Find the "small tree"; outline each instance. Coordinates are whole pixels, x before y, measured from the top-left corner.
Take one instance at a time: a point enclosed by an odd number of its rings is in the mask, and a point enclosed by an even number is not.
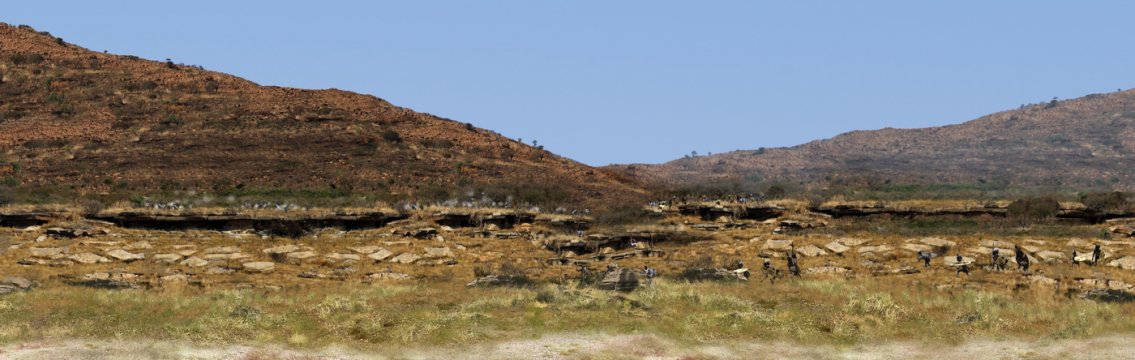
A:
[[[1017,200],[1011,203],[1008,207],[1008,213],[1011,217],[1022,220],[1028,220],[1032,221],[1041,220],[1053,217],[1057,214],[1060,209],[1060,205],[1058,201],[1051,197],[1038,197],[1036,198],[1026,198]]]

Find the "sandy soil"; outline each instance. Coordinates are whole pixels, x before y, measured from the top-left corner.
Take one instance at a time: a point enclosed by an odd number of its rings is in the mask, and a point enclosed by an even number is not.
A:
[[[402,359],[784,359],[933,359],[937,360],[960,359],[1135,359],[1135,335],[1103,337],[1085,340],[1035,341],[1004,340],[992,341],[973,341],[958,345],[931,345],[909,342],[894,342],[848,346],[808,346],[799,344],[772,342],[726,344],[714,346],[684,346],[652,335],[625,335],[611,336],[563,334],[528,340],[519,340],[461,348],[434,349],[414,348],[367,352],[335,347],[318,350],[298,350],[275,348],[268,346],[214,346],[167,342],[81,340],[30,342],[0,346],[0,359]]]

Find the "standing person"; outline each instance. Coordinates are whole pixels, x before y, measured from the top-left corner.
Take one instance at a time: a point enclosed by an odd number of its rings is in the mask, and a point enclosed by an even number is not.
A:
[[[1099,244],[1096,244],[1092,252],[1092,266],[1096,266],[1098,262],[1102,256],[1102,252],[1101,248]]]
[[[797,259],[794,255],[794,253],[790,253],[786,255],[787,261],[787,266],[791,275],[799,277],[800,275],[800,270],[798,266]]]
[[[956,261],[958,265],[958,270],[957,268],[956,276],[960,276],[961,273],[965,273],[968,277],[970,275],[970,271],[968,265],[969,264],[964,263],[963,260],[963,256],[959,254],[956,257]]]
[[[1030,265],[1030,262],[1026,253],[1022,249],[1019,245],[1015,245],[1015,259],[1017,263],[1020,270],[1027,272]]]
[[[930,267],[930,265],[931,259],[933,254],[929,252],[925,251],[918,251],[918,259],[924,262],[924,267]]]

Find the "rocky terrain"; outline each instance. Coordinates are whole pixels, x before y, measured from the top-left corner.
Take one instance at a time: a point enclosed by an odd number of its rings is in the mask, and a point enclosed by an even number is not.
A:
[[[786,148],[764,148],[685,158],[658,165],[639,164],[610,167],[656,184],[683,187],[711,184],[749,183],[782,183],[812,189],[843,186],[864,187],[891,184],[967,184],[1005,188],[1050,190],[1063,188],[1135,190],[1135,113],[1135,89],[1110,93],[1089,95],[1081,98],[1024,106],[1020,109],[996,113],[956,125],[917,129],[888,129],[849,132],[835,137]]]
[[[475,126],[399,107],[376,97],[337,90],[308,90],[258,85],[243,79],[193,66],[90,51],[31,28],[0,24],[0,149],[0,202],[49,202],[84,197],[108,203],[137,196],[174,197],[170,194],[260,195],[273,201],[357,197],[382,200],[416,199],[437,200],[491,197],[495,200],[537,203],[553,201],[569,206],[638,197],[643,190],[618,177]]]

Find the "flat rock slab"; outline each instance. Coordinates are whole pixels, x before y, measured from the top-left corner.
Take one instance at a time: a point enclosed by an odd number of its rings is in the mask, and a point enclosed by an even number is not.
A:
[[[850,238],[840,238],[835,241],[845,246],[849,247],[853,247],[865,244],[870,241],[866,239]]]
[[[377,251],[366,256],[375,261],[383,261],[389,258],[395,254],[389,250],[381,249]]]
[[[152,245],[149,242],[145,241],[138,241],[140,242],[135,242],[123,247],[127,250],[141,250],[152,249]]]
[[[364,246],[353,247],[349,249],[359,254],[367,255],[375,253],[384,249],[380,246],[374,245],[370,245]]]
[[[180,254],[170,253],[166,253],[164,254],[158,254],[153,256],[152,259],[157,262],[162,263],[171,264],[175,263],[183,258]]]
[[[837,241],[833,241],[825,245],[825,248],[833,253],[838,255],[843,253],[851,249],[851,248]]]
[[[131,253],[121,249],[117,249],[106,252],[106,255],[117,260],[122,261],[128,262],[145,259],[145,254],[139,254]]]
[[[827,252],[820,248],[814,245],[807,245],[796,249],[796,253],[809,257],[826,256]]]
[[[1014,246],[1014,244],[1008,242],[996,240],[984,240],[979,243],[981,246],[989,248],[998,248],[1003,250],[1006,249],[1012,249]]]
[[[242,250],[238,247],[232,246],[226,246],[224,247],[215,247],[204,250],[205,254],[219,254],[238,253]]]
[[[336,261],[357,261],[361,260],[361,256],[355,254],[335,253],[325,255],[325,259]]]
[[[242,264],[242,269],[247,272],[256,273],[266,273],[271,272],[275,270],[275,264],[271,262],[248,262]]]
[[[1060,252],[1048,250],[1044,250],[1038,252],[1035,254],[1037,258],[1046,263],[1051,263],[1066,260],[1066,256]]]
[[[893,248],[887,245],[879,245],[877,246],[868,246],[857,248],[857,252],[861,254],[868,253],[884,253],[889,252],[893,250]]]
[[[85,264],[106,263],[111,261],[105,257],[96,254],[90,253],[82,253],[73,255],[67,257],[68,260],[71,260],[81,264]]]
[[[924,252],[933,252],[934,247],[928,245],[912,243],[908,243],[901,246],[901,249],[915,253]]]
[[[444,258],[453,257],[454,255],[451,249],[447,247],[434,248],[429,247],[425,248],[426,253],[426,257],[431,258]]]
[[[32,257],[40,258],[55,259],[61,258],[65,256],[66,250],[65,248],[30,248],[29,252]]]
[[[278,246],[270,248],[264,249],[261,252],[265,254],[272,255],[286,254],[298,251],[300,247],[293,245],[281,245],[283,246]]]
[[[184,266],[193,267],[202,267],[208,265],[209,263],[208,261],[197,257],[190,257],[180,262],[180,265]]]
[[[223,261],[238,260],[252,257],[242,253],[237,252],[233,253],[213,253],[202,256],[205,260],[216,261]]]
[[[317,256],[316,252],[310,251],[300,251],[296,252],[287,253],[286,257],[288,260],[301,261],[313,258]]]
[[[1115,260],[1107,264],[1109,266],[1118,267],[1125,270],[1135,270],[1135,256],[1128,256]]]
[[[923,244],[936,247],[947,247],[951,248],[956,246],[957,244],[956,242],[934,237],[927,237],[916,240],[917,242]]]
[[[809,274],[846,274],[851,272],[849,268],[834,266],[822,266],[820,267],[815,267],[806,269],[805,272]]]
[[[403,253],[391,259],[391,262],[398,263],[406,264],[410,264],[418,261],[421,257],[415,254],[411,253]]]
[[[374,280],[407,280],[412,279],[410,275],[402,273],[390,272],[384,272],[380,273],[375,273],[368,275],[368,278]]]
[[[793,240],[776,240],[770,239],[765,241],[765,243],[762,247],[762,250],[783,251],[787,251],[791,250],[793,244]]]
[[[7,285],[15,287],[21,289],[29,289],[34,284],[29,280],[24,278],[18,277],[5,277],[0,280],[0,285]]]

